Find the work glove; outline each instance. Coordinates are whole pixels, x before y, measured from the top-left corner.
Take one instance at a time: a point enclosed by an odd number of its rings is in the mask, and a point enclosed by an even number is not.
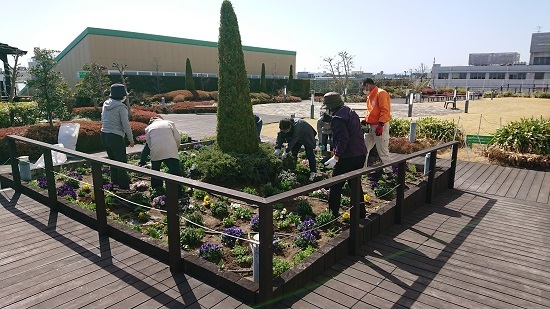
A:
[[[282,159],[285,159],[287,157],[287,153],[288,152],[284,151],[281,156]]]
[[[381,122],[380,122],[377,127],[375,132],[377,136],[381,136],[383,132],[384,126],[385,125]]]
[[[334,166],[335,166],[337,162],[334,156],[331,157],[331,158],[324,163],[325,167],[330,168],[334,168]]]
[[[274,154],[273,152],[274,156],[278,157],[280,153],[281,150],[279,149],[275,149]]]
[[[363,119],[364,120],[361,120],[360,124],[361,122],[361,126],[365,126],[369,123],[365,122],[367,121]]]

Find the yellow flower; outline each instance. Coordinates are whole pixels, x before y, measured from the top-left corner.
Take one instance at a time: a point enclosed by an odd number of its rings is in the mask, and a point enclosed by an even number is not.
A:
[[[346,220],[350,218],[350,213],[346,211],[346,212],[343,213],[342,216],[343,219]]]
[[[83,184],[82,186],[82,190],[85,191],[91,190],[90,189],[88,184]]]
[[[365,203],[369,203],[371,199],[369,195],[368,194],[364,194],[364,201]]]
[[[205,195],[203,199],[203,203],[206,204],[208,204],[210,201],[210,197],[209,195]]]

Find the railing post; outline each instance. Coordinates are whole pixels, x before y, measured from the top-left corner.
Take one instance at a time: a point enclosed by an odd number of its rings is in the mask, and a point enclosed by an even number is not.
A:
[[[430,152],[430,165],[429,163],[430,170],[428,174],[428,179],[426,195],[426,203],[431,203],[433,195],[433,185],[435,177],[436,165],[437,150]]]
[[[52,153],[50,149],[44,147],[43,151],[45,167],[45,171],[47,183],[48,196],[50,201],[50,207],[53,211],[58,209],[57,200],[57,195],[55,183],[55,177],[53,171],[53,166]]]
[[[11,139],[7,140],[10,157],[10,162],[12,171],[12,175],[14,186],[15,191],[19,191],[21,188],[21,181],[18,162],[16,158],[17,155],[16,146],[15,140]]]
[[[91,162],[92,172],[92,176],[96,209],[97,226],[99,237],[108,237],[108,230],[106,210],[105,203],[105,195],[103,189],[102,164],[95,162]]]
[[[406,161],[398,162],[398,167],[397,184],[398,186],[396,190],[396,202],[395,223],[398,224],[402,224],[403,212],[404,194],[406,167]]]
[[[359,207],[361,199],[360,195],[361,189],[361,175],[349,181],[351,192],[351,199],[350,220],[350,232],[349,237],[350,241],[349,246],[349,255],[356,255],[359,251],[360,246],[358,234],[359,226],[359,219],[360,211]]]
[[[273,266],[273,212],[272,205],[260,205],[259,210],[260,241],[259,250],[259,303],[265,305],[271,301],[273,297],[273,274],[272,270]]]
[[[179,271],[181,268],[181,257],[180,234],[180,229],[179,222],[180,224],[178,201],[178,184],[171,181],[166,181],[166,199],[167,211],[168,233],[169,259],[170,269],[173,271]]]
[[[458,145],[456,144],[455,143],[452,147],[451,166],[450,166],[448,183],[448,187],[449,189],[453,189],[454,187],[456,168],[457,163]]]

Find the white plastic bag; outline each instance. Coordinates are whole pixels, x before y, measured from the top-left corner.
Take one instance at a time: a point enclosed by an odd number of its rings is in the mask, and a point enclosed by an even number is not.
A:
[[[52,151],[52,157],[53,165],[59,165],[66,162],[67,160],[67,155],[63,153],[55,152],[57,151]],[[44,156],[43,154],[36,162],[36,163],[32,164],[32,169],[44,168],[45,167]],[[55,144],[55,146],[59,146],[60,147],[65,148],[63,144]]]
[[[58,143],[63,144],[63,147],[68,149],[75,150],[78,138],[79,131],[80,125],[79,123],[62,123],[60,126],[58,136]]]

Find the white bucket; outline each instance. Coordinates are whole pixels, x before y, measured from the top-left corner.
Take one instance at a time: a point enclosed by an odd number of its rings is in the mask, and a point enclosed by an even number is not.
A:
[[[29,162],[29,156],[19,156],[18,159],[19,161],[24,162]]]

